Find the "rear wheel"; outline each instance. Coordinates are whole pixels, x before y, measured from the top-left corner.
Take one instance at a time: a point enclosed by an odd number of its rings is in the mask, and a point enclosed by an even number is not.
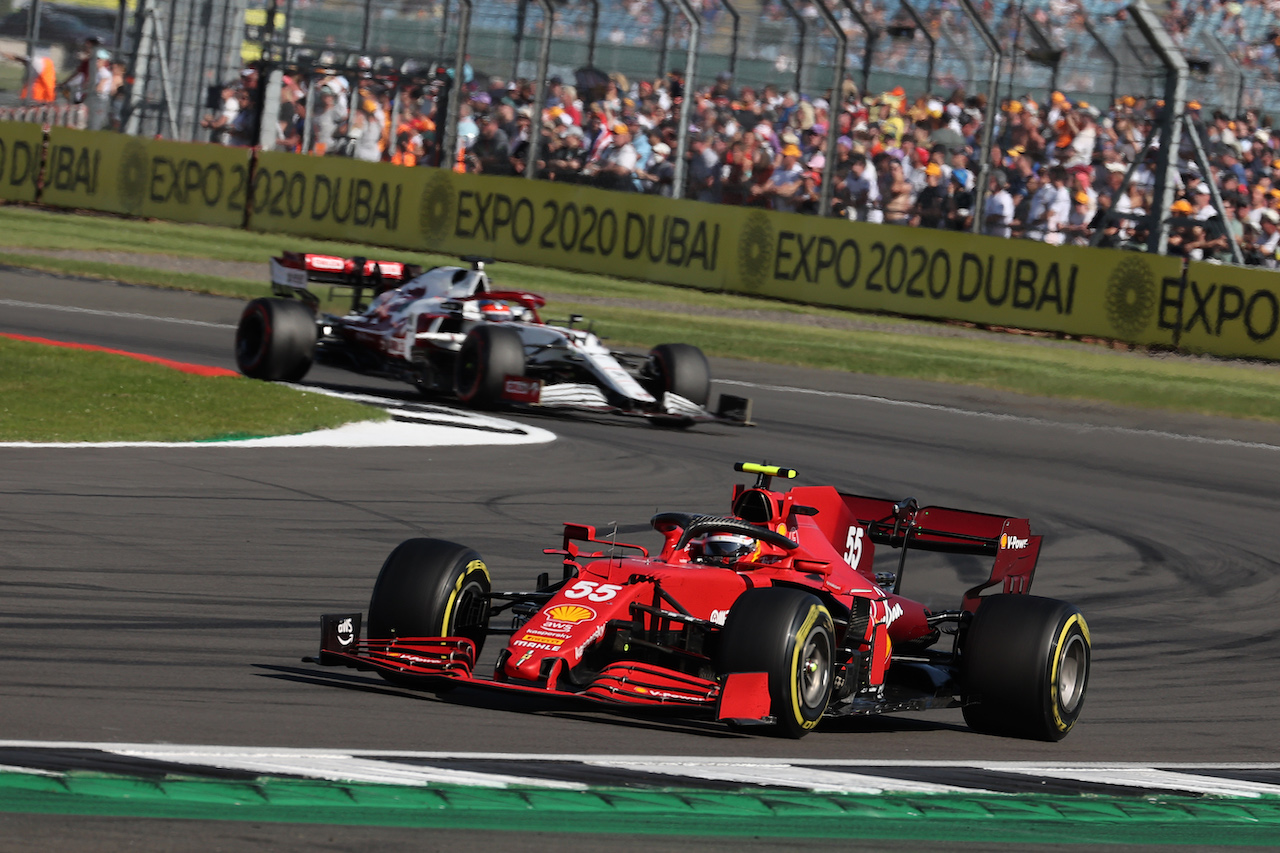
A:
[[[649,378],[648,391],[660,399],[663,393],[670,392],[686,399],[701,407],[706,407],[710,394],[710,370],[708,361],[702,351],[696,346],[676,343],[655,346],[650,352],[646,372]]]
[[[491,583],[487,567],[477,552],[460,544],[434,539],[411,539],[400,544],[386,559],[373,589],[368,612],[368,637],[373,641],[403,638],[439,637],[465,637],[474,642],[478,657],[487,635]],[[418,685],[433,678],[380,672],[382,676],[392,683]]]
[[[1091,660],[1091,641],[1084,615],[1067,602],[1033,596],[1000,594],[984,598],[967,630],[962,653],[964,694],[962,714],[970,727],[984,733],[1053,741],[1061,740],[1072,729],[1083,707]]]
[[[297,381],[303,378],[311,366],[317,337],[315,318],[309,306],[302,302],[284,299],[259,298],[250,302],[243,311],[236,331],[235,352],[238,369],[246,376],[271,381]]]
[[[834,678],[834,630],[831,615],[819,598],[802,590],[786,588],[762,588],[745,591],[731,608],[720,636],[718,668],[722,674],[741,672],[765,672],[768,678],[771,711],[778,734],[797,739],[815,728],[830,702]]]
[[[525,363],[523,343],[518,332],[514,329],[497,325],[476,325],[467,335],[459,352],[455,368],[455,393],[462,403],[478,408],[494,408],[501,402],[505,376],[523,376]]]

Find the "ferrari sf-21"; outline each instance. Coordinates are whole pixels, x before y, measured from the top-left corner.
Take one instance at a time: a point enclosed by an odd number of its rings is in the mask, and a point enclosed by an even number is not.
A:
[[[1054,741],[1070,732],[1083,708],[1091,658],[1090,633],[1083,614],[1069,603],[1028,594],[1042,543],[1025,519],[842,493],[830,485],[773,489],[773,478],[794,478],[793,469],[741,462],[734,469],[756,475],[755,484],[735,486],[728,515],[665,511],[650,520],[664,540],[657,554],[585,524],[565,523],[561,547],[544,551],[561,559],[560,578],[540,575],[531,592],[495,591],[484,558],[464,545],[424,537],[403,542],[387,557],[374,586],[367,612],[323,615],[318,663],[373,670],[392,683],[429,689],[459,684],[572,698],[618,709],[666,709],[741,726],[765,726],[784,736],[801,737],[826,718],[960,707],[967,725],[979,732]],[[954,609],[936,611],[900,593],[909,551],[933,551],[990,559],[989,576],[960,595]],[[477,660],[491,636],[506,639],[490,671],[479,671]]]
[[[564,326],[545,324],[539,314],[546,300],[527,291],[495,289],[480,258],[468,258],[471,267],[443,266],[427,269],[395,262],[288,252],[270,262],[274,298],[255,298],[243,311],[236,333],[235,352],[239,371],[255,379],[300,381],[315,362],[412,384],[425,393],[451,395],[466,405],[482,409],[514,404],[638,415],[658,424],[685,426],[702,421],[749,422],[750,402],[742,397],[720,395],[716,412],[708,410],[711,376],[707,359],[698,347],[680,343],[657,345],[645,356],[609,350],[577,314]],[[310,289],[315,284],[351,290],[350,309],[342,316],[320,312],[320,298]]]

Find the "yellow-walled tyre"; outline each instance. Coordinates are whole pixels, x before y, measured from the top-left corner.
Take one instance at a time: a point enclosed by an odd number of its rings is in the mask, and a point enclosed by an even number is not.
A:
[[[967,629],[962,647],[963,716],[970,727],[982,733],[1054,741],[1060,740],[1072,730],[1083,708],[1091,664],[1091,643],[1088,625],[1079,610],[1064,601],[1032,596],[1000,594],[984,598]]]
[[[771,713],[775,720],[775,733],[798,739],[815,728],[826,710],[831,698],[834,680],[835,636],[831,614],[820,599],[802,590],[789,588],[762,588],[745,591],[733,604],[719,637],[717,668],[721,674],[740,672],[765,672],[768,677]]]
[[[488,632],[490,580],[488,569],[479,554],[470,548],[448,541],[422,538],[403,541],[386,559],[374,587],[369,604],[367,635],[371,641],[429,637],[465,637],[474,642],[478,657]],[[436,680],[429,676],[409,676],[379,671],[384,678],[398,684],[417,685]]]

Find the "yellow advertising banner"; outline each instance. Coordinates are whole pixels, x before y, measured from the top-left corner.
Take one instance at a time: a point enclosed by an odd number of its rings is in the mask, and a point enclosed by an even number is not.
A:
[[[428,168],[412,168],[333,157],[322,157],[276,152],[262,152],[258,155],[249,196],[248,228],[255,231],[294,234],[419,250],[453,251],[448,248],[430,245],[418,223],[424,184],[431,175],[450,173]]]
[[[54,206],[95,210],[168,220],[240,227],[243,223],[252,154],[251,150],[206,144],[145,140],[109,131],[85,131],[54,126],[49,132],[49,145],[42,202]]]
[[[802,302],[971,321],[976,323],[1132,340],[1136,327],[1131,301],[1135,290],[1145,294],[1165,278],[1180,275],[1179,259],[1112,250],[1049,246],[1035,241],[998,238],[953,231],[870,224],[757,211],[742,211],[742,224],[734,230],[729,265],[737,267],[727,289]]]
[[[44,129],[39,123],[23,122],[0,122],[0,200],[34,202],[37,197],[38,180],[40,173],[44,140]]]
[[[1280,359],[1280,272],[1256,267],[1236,267],[1197,261],[1189,263],[1186,279],[1165,279],[1147,299],[1152,303],[1149,322],[1143,329],[1144,335],[1191,352],[1209,353],[1221,356]]]
[[[262,153],[253,180],[249,226],[255,230],[322,237],[458,255],[480,255],[508,261],[771,297],[809,304],[864,309],[1174,346],[1219,354],[1280,358],[1280,347],[1273,345],[1280,320],[1279,273],[1194,263],[1184,285],[1180,259],[1137,252],[1057,246],[947,231],[861,223],[607,191],[584,186],[278,153]]]

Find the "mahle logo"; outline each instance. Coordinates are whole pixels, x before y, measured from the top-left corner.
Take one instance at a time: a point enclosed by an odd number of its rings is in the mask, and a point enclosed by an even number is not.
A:
[[[774,233],[768,217],[763,212],[755,212],[748,215],[747,220],[740,237],[738,252],[738,263],[739,275],[744,286],[749,290],[757,290],[769,279],[768,274],[773,255]]]
[[[148,158],[146,146],[138,140],[132,140],[125,144],[121,157],[118,175],[118,194],[125,212],[132,214],[141,213],[148,182]]]
[[[1145,329],[1150,321],[1156,303],[1156,284],[1148,266],[1140,257],[1131,257],[1122,261],[1114,268],[1109,279],[1106,294],[1106,306],[1108,318],[1113,328],[1126,335],[1133,336]]]
[[[441,171],[428,181],[424,188],[419,207],[419,224],[420,232],[427,241],[432,242],[440,241],[448,235],[455,206],[455,195],[448,171]]]

